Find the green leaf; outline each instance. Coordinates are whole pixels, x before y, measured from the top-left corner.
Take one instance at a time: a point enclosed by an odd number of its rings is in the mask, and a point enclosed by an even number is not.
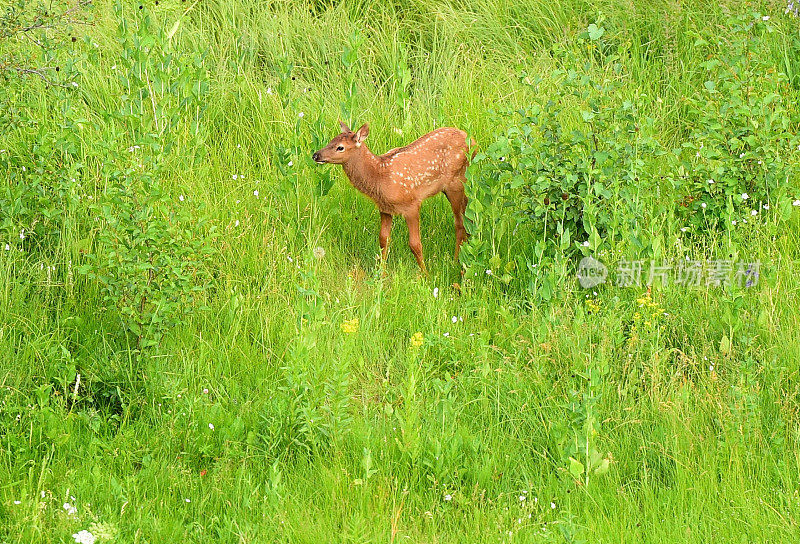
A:
[[[569,470],[571,474],[574,478],[580,478],[583,474],[585,469],[584,465],[573,457],[569,457]]]
[[[610,467],[610,460],[606,458],[601,461],[598,467],[594,469],[594,473],[597,475],[602,475],[608,472],[608,471]]]
[[[605,31],[604,27],[598,27],[594,22],[588,26],[587,30],[589,37],[590,41],[595,41],[602,37]]]
[[[589,459],[589,468],[595,468],[600,464],[602,460],[602,455],[596,449],[592,448],[590,452]]]
[[[720,340],[720,344],[719,348],[721,354],[726,355],[730,355],[732,348],[731,340],[729,339],[727,335],[723,335],[722,339]]]

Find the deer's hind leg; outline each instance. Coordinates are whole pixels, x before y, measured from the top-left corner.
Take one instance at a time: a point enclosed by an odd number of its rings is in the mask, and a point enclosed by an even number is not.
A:
[[[453,211],[455,222],[455,233],[456,237],[455,254],[455,259],[458,259],[461,244],[466,239],[468,235],[464,226],[464,216],[467,202],[467,198],[465,192],[463,184],[460,180],[456,179],[444,193],[451,205]]]
[[[424,263],[420,231],[419,205],[418,205],[408,213],[404,214],[409,232],[409,245],[423,274],[427,275],[427,271]]]

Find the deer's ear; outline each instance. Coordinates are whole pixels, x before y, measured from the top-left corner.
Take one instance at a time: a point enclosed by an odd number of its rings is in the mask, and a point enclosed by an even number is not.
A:
[[[343,133],[350,133],[351,131],[349,127],[342,121],[339,121],[340,126]]]
[[[355,138],[357,144],[362,143],[367,137],[369,133],[369,128],[367,122],[360,127],[356,133]]]

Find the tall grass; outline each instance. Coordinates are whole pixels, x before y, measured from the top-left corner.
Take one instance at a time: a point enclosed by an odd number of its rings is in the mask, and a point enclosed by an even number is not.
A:
[[[314,193],[322,171],[309,159],[315,145],[335,135],[346,88],[341,53],[354,36],[364,37],[355,62],[354,123],[370,122],[370,148],[378,153],[403,144],[438,126],[459,125],[485,146],[500,130],[493,112],[546,101],[557,43],[585,56],[576,39],[601,13],[607,33],[630,44],[624,95],[639,97],[641,112],[654,117],[664,145],[678,145],[689,129],[682,99],[702,86],[697,32],[715,27],[724,46],[726,15],[758,11],[771,17],[770,53],[798,90],[798,19],[783,16],[783,2],[707,1],[674,2],[494,0],[288,1],[144,2],[159,26],[178,28],[172,39],[179,49],[203,49],[211,86],[197,144],[187,125],[169,136],[175,147],[164,168],[164,182],[188,206],[204,203],[219,231],[213,287],[204,295],[210,309],[188,316],[141,362],[132,353],[118,315],[94,283],[75,272],[96,234],[84,203],[105,191],[100,146],[113,128],[97,113],[120,101],[121,90],[110,75],[121,53],[115,34],[118,18],[110,2],[97,2],[90,25],[71,30],[98,46],[98,62],[83,61],[77,107],[85,119],[79,137],[85,172],[80,198],[50,252],[0,251],[0,542],[67,542],[82,528],[119,542],[788,542],[799,538],[798,369],[800,218],[797,213],[779,228],[753,225],[692,240],[672,218],[646,217],[651,235],[662,239],[665,260],[729,256],[764,263],[759,285],[745,291],[669,286],[583,290],[566,277],[551,305],[538,306],[489,277],[467,286],[452,260],[453,232],[448,202],[436,197],[422,207],[423,245],[431,276],[419,278],[402,224],[395,228],[385,277],[376,262],[378,218],[373,206],[334,171],[334,186],[325,197]],[[587,437],[587,420],[595,420],[587,439],[610,463],[608,473],[574,478],[566,452],[570,442]],[[58,125],[52,96],[42,82],[30,77],[18,98],[45,131]],[[0,148],[24,158],[42,133],[18,128],[0,136]],[[656,183],[660,191],[640,195],[649,211],[674,195]],[[399,98],[398,64],[412,73],[406,102]],[[520,81],[521,71],[546,77],[538,91]],[[137,18],[138,4],[123,3],[123,17]],[[6,42],[0,52],[28,46]]]

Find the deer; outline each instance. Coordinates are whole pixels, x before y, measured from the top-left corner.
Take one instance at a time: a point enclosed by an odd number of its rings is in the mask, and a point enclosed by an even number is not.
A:
[[[455,127],[440,128],[427,133],[405,147],[395,148],[378,157],[364,144],[370,129],[366,123],[354,132],[340,120],[341,133],[330,141],[327,146],[313,153],[312,158],[317,164],[340,164],[351,184],[375,203],[379,209],[381,222],[379,238],[382,264],[387,261],[393,216],[401,216],[405,219],[409,233],[409,245],[423,275],[427,275],[420,233],[420,210],[422,201],[443,192],[451,205],[455,220],[455,259],[458,260],[461,244],[468,236],[463,222],[467,201],[464,185],[470,147],[477,146],[472,138],[467,145],[467,133]],[[470,158],[474,158],[476,149]]]

